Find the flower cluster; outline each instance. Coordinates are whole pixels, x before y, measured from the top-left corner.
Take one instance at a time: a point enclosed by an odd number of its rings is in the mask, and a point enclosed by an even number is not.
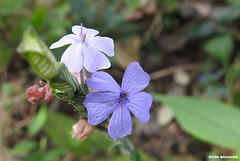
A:
[[[97,70],[109,68],[111,65],[105,54],[109,56],[114,56],[114,44],[112,38],[97,36],[99,32],[96,30],[83,27],[82,24],[80,26],[76,25],[72,27],[73,34],[69,34],[63,37],[58,41],[54,43],[50,46],[50,50],[59,47],[70,44],[70,45],[64,52],[61,58],[61,60],[68,68],[71,74],[76,77],[81,84],[85,84],[85,80],[88,87],[92,88],[92,92],[88,93],[84,101],[84,106],[86,107],[88,114],[88,123],[84,120],[79,121],[79,123],[73,126],[73,137],[79,140],[85,140],[88,134],[92,132],[91,124],[94,126],[100,124],[111,116],[108,127],[109,136],[114,139],[117,139],[131,134],[132,130],[132,122],[131,113],[141,122],[144,123],[148,122],[150,115],[150,109],[153,99],[151,95],[145,92],[140,92],[148,86],[150,79],[149,75],[141,68],[138,62],[133,62],[129,65],[124,74],[121,87],[119,86],[112,76],[105,72]],[[33,101],[44,96],[45,94],[45,100],[49,100],[54,95],[50,95],[51,90],[46,84],[43,88],[39,88],[35,85],[27,90],[27,95],[29,102],[34,103]],[[87,79],[86,74],[83,74],[85,70],[91,73],[93,73],[91,78]]]

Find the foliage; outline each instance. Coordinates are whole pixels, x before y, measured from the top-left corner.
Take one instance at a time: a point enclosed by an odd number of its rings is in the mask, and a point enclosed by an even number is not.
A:
[[[98,1],[90,0],[35,1],[13,0],[1,0],[0,5],[0,86],[1,90],[0,97],[0,131],[1,139],[0,156],[2,157],[2,147],[8,147],[14,160],[20,160],[27,161],[31,160],[42,161],[63,160],[66,155],[75,159],[98,160],[129,160],[127,156],[117,153],[121,150],[121,142],[113,142],[97,130],[84,142],[77,141],[71,138],[71,126],[76,122],[75,115],[58,113],[65,110],[69,112],[72,108],[66,109],[65,104],[61,108],[57,108],[57,113],[54,109],[54,101],[47,105],[40,102],[33,106],[26,105],[25,90],[33,81],[32,71],[28,69],[28,64],[18,56],[17,52],[22,53],[37,74],[48,82],[56,96],[74,106],[77,111],[85,112],[81,104],[84,99],[76,99],[79,97],[84,98],[83,88],[67,70],[64,64],[58,62],[64,49],[49,50],[48,46],[62,36],[70,32],[71,25],[82,23],[88,27],[98,29],[103,36],[108,35],[113,38],[119,49],[124,49],[124,53],[132,58],[131,54],[133,35],[139,35],[139,44],[137,52],[140,61],[148,73],[186,62],[204,64],[193,72],[189,72],[192,81],[188,86],[179,88],[186,90],[188,95],[192,95],[195,97],[179,96],[169,96],[156,94],[155,99],[159,102],[167,105],[173,110],[177,121],[184,130],[200,142],[207,142],[211,147],[209,151],[213,152],[216,144],[218,150],[214,154],[219,155],[227,148],[238,150],[235,155],[239,155],[238,127],[239,117],[240,92],[239,83],[240,79],[239,39],[240,0],[210,1],[206,3],[202,2],[171,0],[148,1],[132,0],[116,1],[102,0]],[[171,149],[164,161],[199,160],[199,156],[193,152],[177,142]],[[172,93],[171,88],[175,87],[171,81],[171,76],[152,81],[148,91]],[[132,140],[141,142],[141,148],[145,149],[148,145],[142,145],[146,140],[155,141],[163,135],[165,127],[153,136],[145,136],[133,135]],[[161,38],[166,35],[170,37],[179,37],[185,40],[183,44],[169,52],[166,48],[178,45],[179,40],[171,41]],[[136,160],[140,156],[145,160],[154,160],[141,152],[129,149],[125,154],[134,156]],[[117,60],[111,60],[113,65],[112,71],[117,78],[123,72]],[[31,24],[41,36],[38,37],[32,27],[26,31],[22,42],[17,51],[15,51],[24,31]],[[146,14],[147,6],[153,2],[158,9],[152,14]],[[216,101],[199,99],[208,97]],[[126,19],[130,15],[138,16],[131,19]],[[36,115],[32,116],[33,109],[37,109]],[[114,143],[113,149],[109,151],[108,147]],[[158,108],[153,105],[152,113]],[[158,45],[163,42],[169,42],[163,45]],[[149,129],[153,124],[147,125]],[[233,154],[227,150],[227,154]],[[209,153],[205,153],[206,158]]]
[[[173,110],[176,117],[180,124],[187,132],[201,140],[221,146],[231,148],[236,150],[240,150],[240,143],[237,138],[240,134],[239,128],[240,110],[235,107],[212,100],[203,101],[198,98],[182,96],[168,96],[164,95],[154,94],[154,98],[162,102],[168,106]]]
[[[203,49],[215,58],[219,60],[222,64],[223,65],[226,67],[228,66],[229,59],[233,48],[233,41],[231,36],[227,35],[219,35],[207,41],[203,44]]]

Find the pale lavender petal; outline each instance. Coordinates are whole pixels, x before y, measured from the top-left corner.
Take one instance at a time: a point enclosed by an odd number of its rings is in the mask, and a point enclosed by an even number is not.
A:
[[[117,139],[123,137],[127,135],[130,135],[132,131],[132,122],[131,115],[128,109],[124,106],[119,105],[120,107],[116,109],[113,113],[113,115],[110,121],[108,129],[109,136],[114,139]]]
[[[72,32],[79,37],[81,37],[81,32],[86,34],[86,42],[88,41],[98,34],[100,33],[97,31],[97,30],[89,28],[86,28],[82,26],[82,30],[80,25],[74,25],[72,28]]]
[[[123,91],[130,93],[136,93],[144,89],[148,86],[150,80],[150,76],[145,72],[139,64],[138,62],[132,62],[127,68],[124,74],[122,82],[122,87]]]
[[[101,51],[108,55],[109,56],[114,56],[114,46],[113,39],[106,37],[97,36],[93,38],[89,43],[90,46],[96,48]]]
[[[119,97],[121,90],[120,86],[117,83],[110,74],[109,74],[105,72],[100,72],[102,71],[94,73],[93,73],[91,78],[87,79],[87,81],[86,82],[89,87],[95,90],[106,91],[110,91],[118,93],[118,97]]]
[[[88,72],[93,73],[97,71],[98,70],[102,69],[106,69],[110,67],[111,65],[110,61],[108,59],[103,53],[96,49],[86,45],[83,45],[82,47],[82,51],[84,58],[84,64],[83,64],[85,68]]]
[[[117,108],[119,104],[119,99],[118,101],[119,95],[118,93],[110,92],[93,92],[89,94],[88,94],[85,99],[84,101],[84,105],[87,109],[88,113],[88,120],[89,124],[94,125],[100,124],[102,122],[107,119],[112,112]]]
[[[151,95],[147,93],[143,92],[139,92],[141,93],[133,94],[128,96],[128,101],[125,105],[136,118],[143,123],[147,123],[150,117],[150,108],[152,104],[153,99]]]
[[[83,61],[83,57],[81,51],[81,44],[73,44],[69,46],[64,52],[61,58],[61,62],[62,62],[69,68],[67,69],[73,72],[80,72],[81,68],[82,70]]]
[[[69,34],[64,36],[60,39],[60,40],[54,43],[50,46],[50,49],[53,49],[61,47],[68,44],[71,44],[77,41],[77,36],[73,34]]]

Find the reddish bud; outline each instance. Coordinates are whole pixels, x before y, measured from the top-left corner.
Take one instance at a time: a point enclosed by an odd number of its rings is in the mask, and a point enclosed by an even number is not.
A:
[[[83,119],[79,120],[76,124],[72,126],[73,131],[72,132],[72,137],[78,140],[82,141],[86,140],[88,136],[87,135],[93,132],[92,126],[86,121],[86,120]]]
[[[34,100],[36,100],[42,97],[43,97],[44,93],[44,90],[39,88],[37,85],[36,85],[29,87],[26,92],[26,96],[27,96],[29,102],[33,104],[35,104]]]
[[[44,89],[45,95],[44,100],[48,102],[55,96],[50,94],[52,93],[51,92],[52,90],[48,85],[47,83],[44,87]]]
[[[42,84],[41,82],[39,83],[45,86],[40,88],[36,85],[32,86],[27,89],[26,92],[26,97],[28,98],[28,102],[33,103],[31,104],[35,104],[34,100],[36,100],[44,97],[45,102],[46,101],[50,101],[54,96],[55,95],[51,95],[51,88],[49,88],[48,84],[44,84],[46,83]]]

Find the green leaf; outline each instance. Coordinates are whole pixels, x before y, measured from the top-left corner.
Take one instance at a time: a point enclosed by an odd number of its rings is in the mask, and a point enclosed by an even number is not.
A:
[[[213,22],[207,22],[195,24],[191,25],[184,30],[182,34],[188,38],[200,38],[208,36],[214,33],[216,29],[215,30],[215,26],[211,23]]]
[[[37,147],[37,143],[33,140],[27,140],[25,141],[24,141],[20,143],[13,147],[12,152],[11,150],[12,155],[17,156],[24,154],[29,152]]]
[[[234,46],[232,37],[228,35],[219,35],[207,41],[203,44],[203,50],[212,56],[220,61],[226,67],[227,67],[229,60],[230,55],[232,51],[233,47]]]
[[[24,5],[24,0],[3,0],[1,1],[0,2],[0,7],[1,7],[0,11],[0,15],[13,15],[13,13],[23,11]]]
[[[8,67],[7,66],[9,63],[10,58],[11,60],[12,55],[11,48],[7,43],[5,44],[6,43],[1,43],[0,46],[0,59],[1,57],[0,62],[0,66]]]
[[[17,51],[23,55],[28,61],[31,65],[32,67],[39,76],[45,79],[50,79],[54,77],[59,73],[57,73],[58,67],[57,69],[57,64],[56,60],[54,56],[47,46],[44,43],[37,35],[32,27],[30,27],[25,31],[22,42],[20,44],[18,47]]]
[[[39,151],[34,151],[32,152],[27,156],[20,161],[42,161],[45,155],[43,153]]]
[[[58,65],[58,72],[59,74],[55,77],[49,80],[48,83],[49,85],[53,90],[52,94],[53,93],[58,97],[63,100],[68,101],[72,99],[77,93],[75,93],[80,91],[80,86],[76,78],[70,73],[69,72],[67,68],[64,64],[59,62]]]
[[[35,116],[32,121],[28,127],[28,131],[29,135],[34,135],[38,133],[42,128],[47,120],[47,114],[48,116],[47,109],[47,105],[43,105],[36,115]]]
[[[106,152],[111,144],[111,140],[106,137],[100,132],[96,130],[91,134],[89,136],[87,140],[83,141],[79,141],[71,137],[72,127],[77,121],[63,114],[57,113],[56,113],[49,111],[48,113],[49,115],[47,123],[44,127],[44,130],[49,137],[54,142],[60,147],[71,152],[76,156],[85,156],[88,154],[94,155],[94,154],[98,153],[98,154],[104,151]]]
[[[115,156],[107,158],[106,157],[96,160],[97,161],[133,161],[132,159],[125,155],[120,155],[116,156],[115,154]],[[143,160],[146,161],[157,161],[157,159],[155,159],[142,152],[140,152],[141,155]],[[140,161],[139,159],[138,161]],[[186,161],[188,161],[187,159]],[[193,161],[192,159],[191,161]]]
[[[45,24],[47,18],[49,13],[48,14],[47,10],[45,6],[39,6],[35,8],[32,14],[31,21],[31,23],[37,31],[42,31],[46,25]]]
[[[1,88],[2,93],[8,95],[12,95],[14,93],[14,89],[13,85],[9,82],[4,82],[2,85],[2,90]]]
[[[240,150],[240,142],[239,138],[240,134],[240,124],[239,126],[240,118],[240,110],[233,106],[221,103],[217,101],[211,100],[202,100],[198,98],[193,97],[181,96],[169,96],[157,94],[153,94],[153,97],[157,100],[170,107],[173,111],[177,120],[182,127],[189,133],[199,139],[203,141],[221,146],[228,148],[231,148],[236,150]]]
[[[128,8],[133,11],[136,10],[139,5],[140,1],[141,0],[125,0],[125,2]]]
[[[173,156],[165,158],[164,159],[163,161],[199,161],[199,160],[193,157],[187,156],[186,157],[180,156],[171,157]]]
[[[59,149],[52,149],[46,153],[41,161],[53,161],[60,160],[57,158],[60,158],[58,157],[62,155],[66,152],[62,149],[58,148]]]

